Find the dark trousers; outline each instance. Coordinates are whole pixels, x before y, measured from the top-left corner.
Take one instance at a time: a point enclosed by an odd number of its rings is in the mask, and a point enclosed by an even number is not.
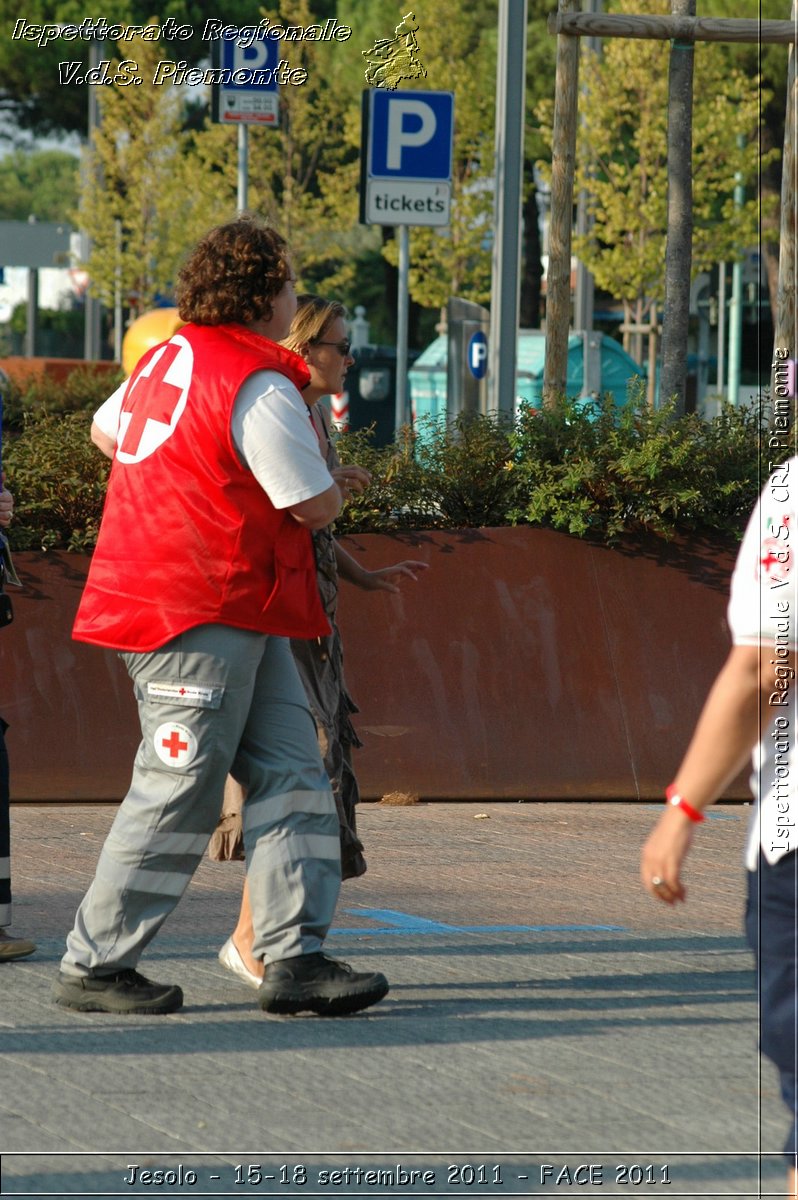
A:
[[[791,1130],[785,1146],[785,1154],[793,1164],[798,1147],[798,1108],[796,1100],[796,1027],[798,1023],[798,990],[796,986],[796,973],[798,969],[798,927],[796,901],[798,894],[798,852],[793,851],[772,865],[760,854],[759,871],[748,873],[748,899],[746,915],[746,934],[756,959],[760,997],[760,1050],[779,1068],[782,1096],[791,1113]]]

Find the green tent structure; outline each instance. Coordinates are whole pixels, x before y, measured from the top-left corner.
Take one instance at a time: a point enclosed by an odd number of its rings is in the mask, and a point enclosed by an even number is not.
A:
[[[441,334],[418,357],[408,374],[413,421],[426,417],[441,418],[451,415],[447,407],[447,335]],[[593,331],[589,337],[598,343],[597,351],[600,355],[600,377],[597,390],[600,394],[611,393],[617,406],[626,404],[628,383],[635,376],[645,378],[646,372],[611,336]],[[517,403],[526,403],[534,407],[542,407],[543,378],[545,349],[545,334],[538,330],[520,330],[518,334],[517,377]],[[578,398],[583,391],[584,339],[583,334],[573,333],[569,336],[566,391],[569,397]]]

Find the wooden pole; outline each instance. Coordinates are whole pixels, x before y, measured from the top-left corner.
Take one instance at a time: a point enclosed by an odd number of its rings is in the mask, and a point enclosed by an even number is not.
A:
[[[797,367],[792,368],[792,389],[786,383],[785,363],[798,360],[798,329],[796,325],[796,207],[798,203],[798,160],[796,156],[796,109],[798,105],[798,91],[795,66],[796,50],[792,45],[789,56],[787,97],[782,170],[781,216],[778,283],[771,392],[772,399],[787,399],[791,390],[794,399]],[[798,22],[798,3],[793,0],[793,22]]]
[[[796,28],[793,21],[722,18],[701,18],[679,15],[647,15],[578,13],[561,9],[558,13],[549,15],[547,26],[549,34],[572,36],[615,37],[646,39],[750,43],[796,43]]]
[[[676,396],[675,417],[685,412],[693,221],[692,162],[692,134],[694,46],[691,41],[674,40],[671,47],[669,70],[667,140],[668,181],[667,200],[667,229],[665,259],[665,294],[661,342],[662,364],[660,383],[660,399],[664,403]],[[674,17],[695,15],[695,0],[671,0]]]
[[[560,36],[557,43],[557,55],[552,154],[551,209],[546,304],[546,333],[543,390],[543,406],[551,406],[566,387],[568,346],[571,312],[571,239],[577,127],[579,41],[575,38]],[[576,0],[559,0],[559,12],[563,14],[573,11]]]

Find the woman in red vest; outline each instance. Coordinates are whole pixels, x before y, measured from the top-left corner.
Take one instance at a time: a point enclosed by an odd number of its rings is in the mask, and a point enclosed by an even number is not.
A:
[[[196,869],[218,818],[218,798],[229,773],[248,789],[243,829],[255,935],[254,953],[265,965],[259,1005],[271,1013],[351,1013],[385,996],[389,984],[379,972],[357,973],[321,951],[337,902],[341,869],[336,809],[316,741],[315,728],[286,639],[325,636],[330,629],[318,595],[311,532],[335,519],[342,502],[342,492],[322,461],[301,395],[310,375],[301,357],[277,344],[287,334],[296,309],[293,274],[284,239],[254,219],[244,217],[211,231],[194,250],[180,274],[176,298],[184,326],[168,341],[148,352],[113,399],[118,415],[114,458],[98,541],[73,631],[76,639],[122,651],[137,697],[142,734],[130,787],[103,846],[94,881],[79,909],[53,993],[57,1004],[84,1011],[166,1014],[182,1006],[179,986],[151,982],[136,970],[141,953],[176,904]]]

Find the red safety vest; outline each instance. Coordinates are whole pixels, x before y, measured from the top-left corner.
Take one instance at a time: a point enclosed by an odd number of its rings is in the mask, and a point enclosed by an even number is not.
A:
[[[238,325],[200,326],[189,324],[141,358],[128,384],[122,404],[118,438],[98,540],[73,630],[75,639],[127,651],[153,651],[187,629],[209,622],[289,637],[313,638],[330,632],[320,603],[311,535],[284,510],[276,510],[252,473],[241,464],[231,436],[231,415],[238,388],[251,373],[263,369],[278,370],[300,388],[309,382],[309,371],[300,356]]]

